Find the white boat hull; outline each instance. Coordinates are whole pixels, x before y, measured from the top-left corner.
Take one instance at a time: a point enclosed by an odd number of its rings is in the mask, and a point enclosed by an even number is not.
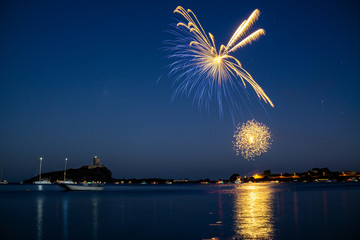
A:
[[[38,184],[36,185],[42,184],[40,185],[47,184],[52,184],[50,181],[46,180],[41,180],[39,181],[34,181],[33,184]]]
[[[102,191],[104,187],[102,186],[104,185],[95,184],[97,185],[91,185],[83,184],[85,185],[69,184],[60,184],[65,190],[74,191]]]
[[[70,180],[67,180],[63,181],[57,181],[58,184],[76,184],[72,181]]]

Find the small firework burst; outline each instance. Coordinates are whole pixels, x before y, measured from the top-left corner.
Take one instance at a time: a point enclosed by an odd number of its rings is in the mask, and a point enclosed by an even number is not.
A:
[[[234,135],[235,141],[233,142],[234,146],[234,151],[235,149],[237,155],[241,154],[245,159],[252,160],[257,156],[259,156],[263,153],[267,152],[270,147],[272,141],[271,138],[271,134],[267,126],[254,120],[252,120],[242,124],[243,125],[238,124],[235,131]]]

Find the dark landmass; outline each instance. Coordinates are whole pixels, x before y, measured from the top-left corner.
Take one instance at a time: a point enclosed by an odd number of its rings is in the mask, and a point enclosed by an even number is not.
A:
[[[238,174],[232,174],[229,180],[224,180],[220,179],[218,180],[202,179],[198,180],[178,179],[145,178],[117,179],[113,178],[110,170],[103,165],[93,165],[89,166],[85,166],[77,169],[66,169],[66,179],[76,182],[96,182],[122,184],[177,184],[181,183],[210,184],[234,183],[247,182],[356,182],[360,181],[360,173],[353,171],[344,171],[340,172],[336,171],[331,171],[327,168],[314,168],[306,172],[294,173],[280,173],[272,174],[270,170],[266,170],[262,173],[251,176],[246,176],[242,177]],[[64,179],[64,171],[55,171],[53,172],[44,173],[41,175],[42,179],[47,179],[52,182],[56,182]],[[25,183],[30,183],[39,180],[39,176],[36,176],[23,181]]]
[[[66,179],[69,179],[75,182],[113,182],[116,180],[112,178],[112,174],[109,169],[105,167],[89,168],[86,166],[76,169],[67,169],[66,172]],[[63,180],[64,178],[64,171],[56,171],[54,172],[50,172],[41,174],[41,178],[50,180],[51,182],[55,182],[59,180]],[[40,180],[38,175],[36,176],[23,181],[25,183],[31,183],[34,181]]]
[[[235,181],[248,182],[309,182],[358,182],[360,179],[360,173],[353,171],[341,171],[343,172],[335,171],[331,171],[327,168],[314,168],[305,172],[295,173],[280,173],[272,174],[270,170],[266,170],[261,174],[256,174],[250,177],[244,176],[243,178],[238,174],[234,174],[230,177],[230,181],[235,182]]]

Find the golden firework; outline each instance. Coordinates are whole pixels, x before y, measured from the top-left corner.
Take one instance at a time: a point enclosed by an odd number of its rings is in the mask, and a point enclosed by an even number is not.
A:
[[[248,19],[244,20],[237,29],[226,45],[221,45],[218,51],[216,47],[214,36],[210,33],[206,34],[203,28],[195,14],[190,9],[186,10],[179,5],[174,11],[184,17],[187,22],[179,22],[176,26],[185,29],[190,34],[187,38],[189,49],[179,45],[175,47],[177,52],[172,56],[187,59],[188,63],[180,60],[173,65],[175,72],[187,65],[189,69],[185,75],[192,71],[197,73],[200,77],[196,81],[191,77],[186,78],[178,90],[191,92],[195,86],[199,86],[195,94],[199,99],[208,98],[214,89],[214,87],[220,107],[222,96],[227,95],[232,87],[234,92],[238,92],[236,77],[240,78],[244,88],[246,87],[246,82],[250,84],[259,98],[274,107],[273,103],[260,86],[255,82],[253,78],[242,66],[239,60],[231,55],[236,50],[250,44],[266,33],[263,29],[259,29],[247,36],[248,32],[260,15],[260,11],[257,9],[250,15]],[[213,79],[209,82],[198,80]],[[232,101],[230,105],[235,105]],[[230,98],[229,96],[224,98]]]
[[[234,135],[235,141],[233,142],[234,146],[234,151],[235,149],[237,155],[241,154],[245,159],[252,160],[257,156],[261,155],[261,154],[266,152],[270,149],[271,141],[271,134],[267,126],[254,120],[251,120],[241,125],[239,124],[236,129]]]

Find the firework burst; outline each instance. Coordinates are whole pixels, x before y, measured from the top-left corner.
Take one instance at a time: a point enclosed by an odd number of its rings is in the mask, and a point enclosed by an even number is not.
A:
[[[241,154],[245,159],[252,160],[257,156],[262,155],[260,154],[267,152],[270,148],[271,142],[271,134],[267,126],[254,120],[251,120],[241,125],[239,124],[236,129],[234,135],[235,141],[233,142],[234,146],[234,151],[235,149],[237,155]]]
[[[239,60],[231,55],[238,49],[250,44],[266,33],[263,29],[257,30],[249,35],[247,35],[248,31],[259,17],[260,11],[256,9],[247,20],[243,21],[230,39],[226,46],[222,44],[219,49],[216,48],[214,36],[210,33],[206,34],[197,17],[190,9],[186,10],[180,6],[173,11],[183,16],[186,21],[177,23],[175,30],[169,31],[175,35],[175,40],[165,42],[169,47],[165,48],[171,52],[169,57],[173,62],[170,66],[170,74],[174,74],[177,87],[172,98],[181,93],[187,95],[194,95],[194,101],[200,107],[204,106],[208,109],[212,101],[217,101],[219,106],[219,112],[223,114],[223,101],[227,103],[231,114],[234,115],[234,110],[241,110],[237,100],[235,100],[235,96],[239,95],[243,98],[250,98],[246,90],[247,83],[251,86],[259,98],[274,107],[272,102],[259,85],[255,82],[253,78],[242,66]]]

